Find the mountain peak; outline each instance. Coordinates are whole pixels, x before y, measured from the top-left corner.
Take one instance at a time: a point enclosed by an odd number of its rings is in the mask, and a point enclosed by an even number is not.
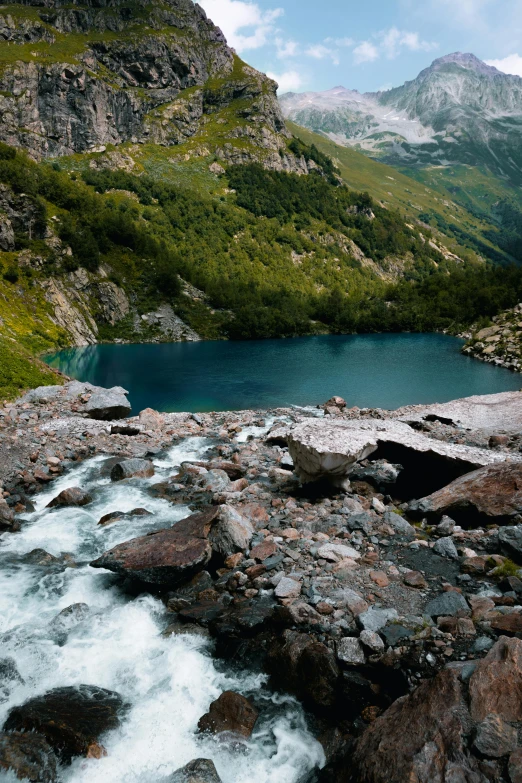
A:
[[[501,73],[496,68],[487,64],[471,53],[467,53],[455,52],[436,59],[427,70],[434,70],[448,64],[456,64],[464,68],[491,75]]]

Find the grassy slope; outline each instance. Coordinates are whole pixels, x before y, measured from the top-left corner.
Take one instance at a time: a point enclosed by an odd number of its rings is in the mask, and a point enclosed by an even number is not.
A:
[[[291,132],[307,144],[315,144],[320,151],[330,156],[336,163],[345,182],[351,187],[357,190],[366,190],[387,207],[398,209],[405,217],[418,219],[420,214],[429,214],[448,226],[447,236],[451,238],[451,226],[455,227],[492,250],[496,250],[495,246],[481,235],[483,231],[492,228],[492,224],[468,210],[447,188],[439,173],[441,169],[418,170],[418,181],[414,180],[411,171],[409,176],[388,165],[379,162],[349,147],[343,147],[320,135],[289,122],[287,124]],[[447,246],[459,255],[462,251],[462,240],[455,237]],[[484,174],[479,186],[487,193],[488,178]],[[466,189],[466,183],[462,183],[462,189]]]

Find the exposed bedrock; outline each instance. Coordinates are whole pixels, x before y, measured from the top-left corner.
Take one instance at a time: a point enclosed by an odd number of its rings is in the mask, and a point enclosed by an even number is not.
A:
[[[296,474],[303,483],[326,479],[336,487],[349,488],[350,475],[356,463],[372,455],[373,459],[384,458],[393,463],[401,463],[405,469],[399,481],[399,492],[408,494],[408,484],[415,485],[415,492],[411,491],[410,497],[426,494],[440,488],[454,479],[466,473],[504,460],[505,456],[489,450],[437,440],[416,431],[403,422],[392,420],[379,421],[341,420],[307,420],[297,424],[288,433],[288,445]],[[513,459],[522,460],[517,454]]]
[[[522,511],[522,463],[503,462],[485,467],[458,478],[445,487],[426,497],[409,503],[409,512],[417,516],[439,519],[445,513],[461,524],[496,523],[508,522],[514,519],[518,520]]]

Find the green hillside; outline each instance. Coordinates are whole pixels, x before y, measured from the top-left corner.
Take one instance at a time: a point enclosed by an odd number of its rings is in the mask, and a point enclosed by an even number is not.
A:
[[[515,189],[479,169],[462,166],[457,169],[441,167],[400,171],[393,167],[379,162],[351,148],[338,145],[329,139],[292,123],[286,122],[290,131],[307,144],[313,144],[336,162],[344,182],[350,187],[360,190],[367,190],[373,197],[389,208],[398,210],[407,219],[422,220],[441,232],[448,238],[447,247],[460,256],[471,250],[487,258],[504,263],[515,259],[502,246],[501,226],[491,217],[491,206],[506,196],[506,188],[513,194]],[[522,201],[522,192],[517,196]]]

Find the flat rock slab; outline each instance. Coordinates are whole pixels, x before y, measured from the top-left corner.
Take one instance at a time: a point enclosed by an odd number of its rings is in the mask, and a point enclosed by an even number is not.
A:
[[[210,560],[212,553],[212,547],[208,540],[212,524],[217,518],[221,508],[213,507],[207,511],[191,515],[177,523],[171,528],[130,540],[116,546],[91,563],[93,568],[104,568],[129,577],[153,584],[175,584],[188,579],[195,573],[205,567]]]
[[[459,522],[506,522],[522,512],[522,462],[503,462],[484,467],[458,478],[443,488],[422,499],[410,502],[409,512],[422,516],[437,517],[448,514]]]
[[[505,392],[497,394],[476,396],[460,399],[446,403],[426,406],[409,406],[398,409],[393,415],[404,421],[429,421],[431,417],[441,420],[446,420],[475,431],[517,433],[522,430],[522,392]]]
[[[88,685],[58,688],[28,701],[22,705],[11,709],[3,726],[4,731],[33,732],[43,735],[56,754],[67,763],[75,756],[100,756],[104,749],[97,743],[102,734],[119,726],[121,713],[125,706],[119,694],[96,686]]]
[[[392,444],[404,447],[418,453],[431,454],[460,464],[463,473],[505,460],[505,455],[493,451],[435,440],[413,429],[404,422],[393,420],[347,421],[305,420],[292,427],[288,437],[288,445],[295,467],[295,472],[303,483],[325,478],[341,488],[357,462],[367,458],[378,449],[380,444]],[[522,457],[516,456],[517,461],[522,461]]]

